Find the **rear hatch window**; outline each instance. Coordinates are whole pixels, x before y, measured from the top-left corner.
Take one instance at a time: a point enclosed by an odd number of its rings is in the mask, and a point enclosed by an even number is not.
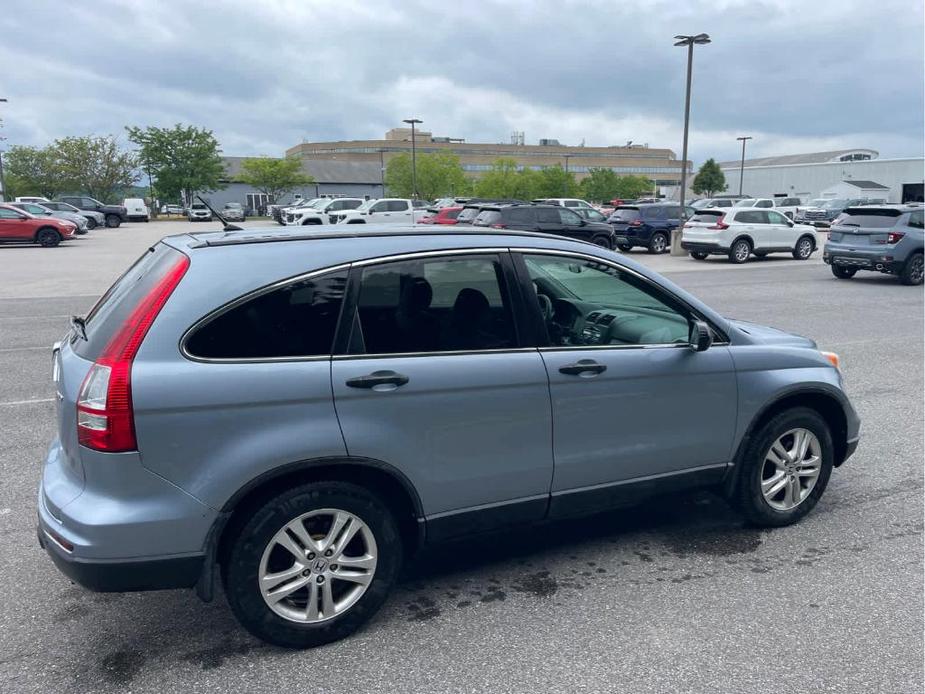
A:
[[[497,210],[484,210],[478,214],[473,223],[476,226],[488,226],[500,222],[501,218],[501,212]]]
[[[460,223],[471,223],[475,219],[479,212],[479,207],[464,207],[460,212],[456,220]]]
[[[118,329],[125,321],[131,312],[141,301],[165,276],[182,254],[178,251],[164,244],[157,244],[146,252],[115,282],[90,311],[85,320],[87,341],[77,338],[72,341],[72,347],[79,356],[90,361],[95,361]]]
[[[459,209],[449,209],[444,213],[444,217],[448,219],[457,219],[460,214],[461,210]]]
[[[715,224],[719,219],[723,217],[725,213],[720,211],[697,211],[688,221],[688,223],[698,223]]]
[[[614,222],[621,222],[628,223],[640,219],[640,213],[638,208],[632,207],[620,207],[615,210],[611,216],[609,221]]]
[[[885,243],[889,232],[895,225],[902,212],[895,209],[848,208],[837,218],[830,232],[830,240],[865,245],[872,243]]]

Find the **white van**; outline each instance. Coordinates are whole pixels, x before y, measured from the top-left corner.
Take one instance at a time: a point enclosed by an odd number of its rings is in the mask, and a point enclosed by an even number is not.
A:
[[[37,196],[21,196],[15,198],[15,202],[22,203],[36,203],[40,204],[42,203],[49,202],[48,198]]]
[[[141,221],[148,222],[150,219],[150,212],[143,199],[137,198],[128,198],[123,201],[123,206],[126,210],[126,215],[129,221]]]

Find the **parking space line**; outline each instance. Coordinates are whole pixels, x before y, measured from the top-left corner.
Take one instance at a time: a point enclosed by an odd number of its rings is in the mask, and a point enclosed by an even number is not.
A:
[[[15,401],[0,402],[0,407],[7,406],[18,406],[50,402],[54,402],[54,398],[41,398],[37,399],[34,399]]]
[[[50,350],[52,348],[46,344],[42,346],[16,347],[8,348],[0,348],[0,353],[4,353],[22,351]]]

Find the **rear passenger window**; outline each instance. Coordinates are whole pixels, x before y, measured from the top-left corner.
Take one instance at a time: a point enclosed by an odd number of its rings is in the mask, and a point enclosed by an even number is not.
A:
[[[529,225],[534,224],[534,217],[533,210],[529,207],[523,206],[525,207],[509,208],[506,212],[506,219],[510,224]]]
[[[516,346],[513,319],[501,265],[496,255],[446,258],[430,258],[391,263],[362,269],[356,317],[350,342],[352,353],[389,354],[500,349]]]
[[[387,211],[394,212],[403,211],[407,211],[408,207],[408,201],[394,200],[387,203]]]
[[[737,213],[735,218],[737,222],[745,224],[764,224],[768,223],[767,218],[767,213],[762,211],[754,210],[745,210]]]
[[[909,227],[923,229],[921,228],[925,228],[925,211],[919,210],[911,213],[908,224]]]
[[[243,301],[209,320],[186,340],[185,349],[191,356],[206,359],[259,359],[292,358],[330,355],[347,279],[346,270],[294,282]]]

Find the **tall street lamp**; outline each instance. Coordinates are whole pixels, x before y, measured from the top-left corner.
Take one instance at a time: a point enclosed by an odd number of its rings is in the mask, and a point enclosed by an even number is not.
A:
[[[685,203],[687,175],[688,141],[692,71],[693,49],[695,44],[703,45],[712,42],[708,34],[701,33],[696,35],[678,35],[674,37],[676,39],[675,46],[687,46],[688,50],[685,110],[683,141],[681,183],[680,202],[683,214]],[[681,228],[672,231],[671,250],[671,255],[685,255],[680,246]]]
[[[404,119],[403,122],[411,125],[412,157],[412,197],[417,199],[418,195],[416,183],[416,153],[415,130],[415,125],[422,123],[422,120],[414,118]]]
[[[0,202],[6,201],[6,192],[2,156],[2,151],[0,151]],[[0,98],[0,102],[6,103],[9,101],[5,98]],[[1,142],[4,138],[0,137]]]
[[[742,152],[740,168],[740,175],[739,196],[741,197],[743,194],[744,163],[745,159],[745,155],[746,141],[752,139],[752,136],[745,136],[741,137],[737,137],[736,139],[742,142]]]

